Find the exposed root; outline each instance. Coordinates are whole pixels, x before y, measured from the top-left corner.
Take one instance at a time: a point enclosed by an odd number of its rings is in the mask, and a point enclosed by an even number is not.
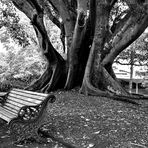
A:
[[[27,87],[24,89],[29,90],[37,91],[41,89],[50,81],[52,74],[52,68],[48,66],[44,73],[41,75],[39,79],[34,82],[34,81]]]
[[[94,87],[90,82],[88,79],[84,78],[83,83],[79,92],[82,93],[86,94],[84,95],[90,95],[97,96],[101,95],[99,96],[107,94],[107,92],[99,90],[99,89]]]
[[[69,67],[67,79],[66,83],[64,87],[64,89],[68,90],[73,88],[74,86],[74,78],[76,78],[75,75],[76,77],[75,71],[78,71],[76,69]]]
[[[57,143],[61,144],[67,148],[75,148],[77,147],[73,145],[64,141],[62,138],[59,138],[52,135],[47,132],[40,129],[40,131],[39,129],[40,135],[41,133],[44,138],[49,138],[56,142],[59,142]]]
[[[48,93],[49,92],[60,88],[64,87],[64,86],[66,79],[65,65],[55,64],[57,65],[52,66],[52,75],[50,80],[47,85],[42,88],[41,91],[44,92]]]
[[[135,143],[130,142],[129,145],[131,148],[133,146],[141,148],[148,148],[146,146],[141,144]]]
[[[85,93],[83,94],[88,95],[97,96],[110,98],[114,100],[121,101],[128,103],[130,103],[136,105],[141,105],[139,104],[133,100],[132,100],[133,98],[129,96],[130,97],[126,96],[121,96],[111,93],[107,91],[103,91],[98,89],[99,88],[96,88],[90,83],[88,79],[85,79],[83,82],[82,86],[80,90],[80,93]]]
[[[37,80],[34,82],[29,86],[24,89],[28,90],[31,90],[35,91],[48,93],[48,92],[61,88],[63,88],[66,80],[66,73],[65,62],[58,62],[56,63],[55,63],[49,66],[48,67],[41,77]]]
[[[116,94],[117,95],[126,96],[130,96],[130,95],[119,83],[119,82],[114,79],[107,71],[104,67],[101,67],[102,71],[101,69],[103,75],[102,80],[102,81],[105,87],[106,84],[108,90]]]

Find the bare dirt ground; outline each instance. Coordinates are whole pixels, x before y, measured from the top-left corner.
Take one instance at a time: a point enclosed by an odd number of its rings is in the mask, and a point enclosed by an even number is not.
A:
[[[74,90],[65,92],[61,91],[54,93],[57,98],[56,102],[53,104],[49,104],[49,110],[50,116],[49,123],[42,128],[44,133],[46,134],[48,143],[42,143],[40,144],[35,142],[31,143],[23,144],[14,144],[10,136],[8,127],[4,121],[0,119],[0,148],[16,148],[20,147],[25,148],[72,148],[132,148],[148,148],[148,100],[140,101],[136,101],[142,105],[139,106],[124,102],[113,100],[109,98],[85,96],[77,93],[78,92]],[[51,136],[52,136],[65,142],[65,144],[56,141],[49,138]]]

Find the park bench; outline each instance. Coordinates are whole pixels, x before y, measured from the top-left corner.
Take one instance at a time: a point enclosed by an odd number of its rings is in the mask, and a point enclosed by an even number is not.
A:
[[[46,118],[48,113],[48,106],[51,103],[55,102],[55,96],[53,95],[46,94],[29,91],[18,89],[13,89],[6,93],[1,93],[0,117],[8,123],[10,131],[10,134],[15,142],[21,142],[27,139],[35,139],[35,140],[40,142],[42,139],[38,132],[39,129],[43,124],[48,122],[48,118]]]

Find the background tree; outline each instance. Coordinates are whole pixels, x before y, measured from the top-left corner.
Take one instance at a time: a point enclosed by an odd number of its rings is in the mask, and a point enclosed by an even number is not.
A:
[[[112,65],[116,57],[143,33],[148,24],[147,1],[131,0],[118,1],[116,0],[89,0],[91,1],[83,0],[76,0],[78,1],[70,0],[26,0],[11,0],[14,5],[20,10],[25,13],[30,20],[34,28],[42,51],[48,63],[44,74],[34,83],[27,89],[35,90],[39,90],[43,92],[47,92],[61,88],[70,89],[76,86],[81,86],[80,92],[93,95],[112,95],[110,94],[125,96],[129,96],[129,93],[123,89],[116,79],[115,75],[112,68]],[[48,36],[47,30],[44,24],[44,19],[45,13],[49,18],[61,31],[62,41],[66,39],[66,44],[63,44],[67,50],[67,60],[64,60],[60,54],[54,48]],[[114,6],[118,6],[121,8],[116,10],[118,15],[114,15],[113,10],[117,8]],[[124,12],[122,16],[120,12],[124,6]],[[123,5],[118,5],[118,3],[123,4]],[[113,19],[110,18],[113,14]]]
[[[148,36],[147,32],[145,33],[143,33],[138,39],[133,42],[130,46],[120,53],[114,61],[116,63],[123,65],[130,65],[130,61],[131,57],[130,58],[131,53],[131,49],[134,53],[134,59],[133,64],[136,66],[147,66],[148,64],[148,59],[147,61],[148,53],[148,41],[147,43]]]
[[[129,70],[130,75],[129,92],[132,92],[133,75],[134,69],[135,66],[139,66],[144,67],[142,66],[147,66],[148,62],[147,58],[148,56],[148,52],[147,48],[148,46],[147,39],[148,35],[147,33],[143,33],[138,39],[133,42],[130,46],[120,53],[114,61],[114,63],[116,63],[122,65],[128,65],[126,66],[130,65],[130,72]],[[141,72],[138,72],[139,76],[141,75]],[[146,72],[145,70],[145,74],[146,76]],[[144,77],[144,72],[143,75]]]

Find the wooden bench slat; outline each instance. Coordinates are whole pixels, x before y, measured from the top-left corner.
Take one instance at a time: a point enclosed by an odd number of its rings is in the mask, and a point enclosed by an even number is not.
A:
[[[8,122],[8,124],[11,120],[12,119],[8,117],[3,114],[0,114],[0,118],[1,118]]]
[[[16,115],[12,113],[4,108],[0,108],[0,113],[12,119],[12,118],[16,116]]]
[[[24,94],[26,93],[12,91],[10,94],[11,95],[20,96],[23,100],[23,98],[27,99],[25,98],[29,98],[33,100],[41,100],[45,99],[46,96],[37,96],[29,94]]]
[[[4,108],[11,109],[11,111],[16,112],[18,112],[20,108],[20,107],[12,105],[14,104],[9,104],[7,103],[4,107]]]
[[[18,100],[8,100],[8,102],[7,103],[15,105],[13,106],[18,106],[19,108],[26,105],[36,105],[36,104],[32,102],[33,103],[29,102],[25,102],[21,100],[20,101]]]
[[[37,104],[42,102],[39,100],[38,100],[27,98],[20,96],[16,96],[12,94],[8,96],[9,100],[7,101],[11,101],[10,100],[20,103],[19,102],[24,104],[25,106],[26,103]]]
[[[9,93],[7,92],[0,92],[0,97],[4,96],[5,95]]]
[[[34,99],[43,100],[41,99],[47,97],[45,96],[38,96],[31,94],[27,94],[23,92],[15,91],[13,91],[9,94],[13,94],[26,97]]]
[[[6,111],[16,116],[18,112],[16,112],[10,108],[6,106],[4,107],[5,111]]]
[[[15,89],[15,88],[11,91],[15,90],[13,91],[22,92],[27,94],[31,94],[35,96],[35,95],[40,96],[46,97],[48,94],[45,94],[31,91],[24,90],[20,89]]]
[[[0,108],[0,112],[5,112],[7,114],[7,116],[11,116],[15,114],[11,112],[11,110],[8,110],[6,108],[3,107],[3,108]],[[16,114],[15,115],[16,115]]]
[[[19,110],[20,106],[21,105],[16,105],[13,103],[9,102],[4,105],[7,106],[11,108],[13,108],[17,110]]]
[[[11,104],[20,108],[20,107],[25,105],[21,100],[20,103],[17,99],[17,101],[13,100],[7,100],[9,101],[5,103],[7,104]]]

